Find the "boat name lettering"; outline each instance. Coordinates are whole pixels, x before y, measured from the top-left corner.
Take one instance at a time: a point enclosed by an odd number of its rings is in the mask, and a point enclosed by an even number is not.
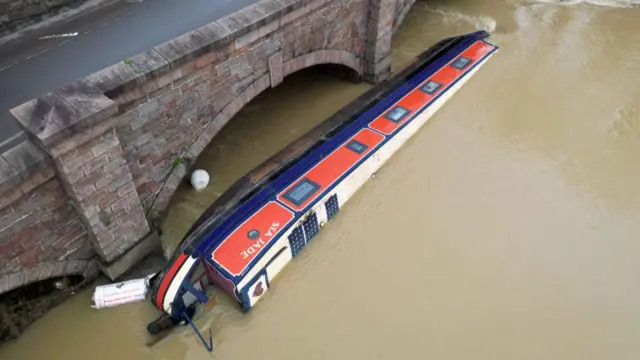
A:
[[[241,255],[242,259],[247,259],[258,251],[265,245],[265,241],[261,238],[256,241],[245,250],[241,251]],[[273,222],[269,228],[265,235],[270,238],[274,236],[278,229],[280,225],[278,222]]]
[[[266,234],[266,235],[270,237],[274,236],[278,229],[280,225],[278,222],[273,222],[271,226],[269,228]]]

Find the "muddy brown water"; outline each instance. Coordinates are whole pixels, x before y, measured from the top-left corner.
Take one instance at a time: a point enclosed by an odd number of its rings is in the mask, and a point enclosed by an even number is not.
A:
[[[640,359],[640,280],[640,114],[640,9],[619,1],[574,1],[559,5],[551,2],[444,0],[417,3],[393,38],[393,66],[397,68],[443,37],[483,28],[494,31],[492,40],[502,48],[346,206],[310,246],[289,265],[257,307],[246,315],[222,295],[213,311],[196,320],[201,328],[214,330],[215,352],[209,355],[188,328],[182,328],[154,346],[147,348],[145,325],[157,312],[147,301],[99,311],[90,308],[91,290],[85,291],[44,317],[19,339],[0,349],[0,359],[50,360],[101,359],[335,359]],[[212,171],[212,184],[202,194],[183,187],[174,198],[164,228],[166,246],[171,249],[205,207],[241,175],[363,92],[369,85],[353,85],[327,76],[303,72],[287,78],[283,85],[253,101],[222,132],[199,159],[197,166]]]

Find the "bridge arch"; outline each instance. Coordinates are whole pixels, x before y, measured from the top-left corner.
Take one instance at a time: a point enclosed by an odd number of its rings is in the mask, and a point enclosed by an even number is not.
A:
[[[24,286],[53,279],[74,276],[81,276],[84,278],[91,278],[96,274],[98,270],[95,263],[89,259],[80,259],[78,260],[48,261],[37,263],[33,267],[21,268],[10,276],[9,282],[8,286],[4,287],[2,295],[9,292]]]
[[[268,88],[276,86],[272,78],[273,74],[268,72],[250,84],[229,102],[218,115],[213,118],[199,134],[196,141],[191,144],[186,154],[187,164],[193,163],[205,148],[209,145],[216,135],[242,108]],[[291,59],[284,62],[282,72],[283,78],[298,71],[319,65],[340,65],[348,69],[351,73],[350,78],[361,79],[363,71],[362,62],[357,56],[347,51],[335,50],[317,50]],[[160,213],[164,211],[176,190],[187,174],[187,167],[183,166],[175,169],[158,193],[156,199],[149,210],[153,218],[158,218]]]
[[[91,260],[70,260],[54,262],[43,262],[29,268],[21,269],[10,276],[10,283],[0,295],[0,317],[2,321],[0,328],[0,342],[10,339],[18,338],[28,325],[41,317],[51,308],[73,295],[75,291],[86,284],[85,279],[90,279],[94,276],[89,272],[97,273],[97,269]]]
[[[114,280],[152,250],[155,215],[164,208],[186,174],[188,168],[176,160],[195,159],[219,131],[242,107],[267,88],[276,86],[291,73],[319,64],[337,64],[349,69],[356,79],[363,78],[373,84],[389,76],[391,35],[404,18],[415,0],[262,0],[242,10],[145,51],[29,101],[11,110],[27,138],[6,162],[0,159],[0,221],[9,226],[3,248],[11,250],[0,255],[0,265],[6,273],[0,279],[0,294],[7,278],[27,279],[34,264],[62,261],[73,258],[92,258],[77,266],[87,268],[99,263],[101,272]],[[48,199],[60,209],[63,204],[69,211],[61,212],[52,206],[35,215],[33,206],[13,206],[19,202],[34,203],[33,197]],[[30,246],[27,256],[15,252],[25,249],[24,240],[31,244],[41,241],[36,228],[50,231],[40,247]],[[55,189],[40,184],[52,177],[60,187]],[[82,228],[55,226],[61,218]],[[60,270],[68,274],[78,272],[67,265]],[[8,214],[22,221],[2,217]]]

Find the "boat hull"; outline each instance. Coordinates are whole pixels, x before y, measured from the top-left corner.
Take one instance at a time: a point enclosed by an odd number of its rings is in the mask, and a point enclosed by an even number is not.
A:
[[[489,35],[483,31],[443,40],[426,51],[405,69],[388,80],[376,86],[238,181],[203,214],[185,236],[168,265],[152,281],[152,302],[172,318],[173,322],[164,320],[164,324],[175,324],[189,304],[184,301],[186,283],[190,282],[198,265],[205,262],[206,279],[233,295],[247,311],[262,297],[276,276],[318,232],[318,228],[331,219],[362,185],[409,140],[471,77],[495,52],[498,48],[483,41]],[[310,200],[296,204],[290,190],[306,176],[316,176],[315,182],[307,179],[319,192]],[[430,94],[425,94],[426,85],[415,95],[417,86],[425,84],[425,79],[437,79],[443,87]],[[253,238],[240,230],[244,224],[253,222],[260,235]],[[409,111],[409,117],[398,120],[388,117],[398,108]],[[379,107],[386,102],[386,118],[381,120]],[[362,126],[358,125],[368,116],[376,119]],[[480,55],[473,53],[472,45],[485,52]],[[254,241],[246,250],[242,250],[246,240]],[[337,167],[344,167],[340,173],[329,175]],[[404,86],[406,93],[400,98],[396,95]],[[470,54],[466,66],[463,60],[465,52]],[[447,81],[445,74],[457,75]],[[440,66],[439,70],[428,71],[433,66]],[[324,152],[333,146],[331,153]],[[298,171],[306,166],[305,172]],[[416,102],[419,97],[423,103]]]

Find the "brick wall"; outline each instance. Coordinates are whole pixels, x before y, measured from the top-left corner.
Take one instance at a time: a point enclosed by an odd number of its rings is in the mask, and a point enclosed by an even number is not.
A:
[[[0,158],[0,262],[0,294],[29,283],[63,275],[88,275],[94,272],[95,267],[92,261],[94,252],[82,223],[71,204],[67,195],[55,175],[55,170],[47,156],[28,140],[24,140],[17,145],[3,152]]]
[[[124,145],[124,152],[146,213],[153,210],[153,216],[163,209],[184,174],[182,167],[175,176],[171,176],[172,165],[178,156],[194,160],[221,128],[248,102],[268,87],[275,86],[279,80],[270,78],[270,58],[272,65],[281,64],[281,77],[302,68],[322,63],[343,64],[358,73],[362,73],[361,57],[364,53],[366,24],[367,0],[334,1],[301,17],[290,16],[290,22],[282,26],[280,20],[268,23],[205,55],[185,62],[175,70],[161,77],[153,79],[132,90],[113,97],[123,113],[119,116],[117,132]],[[173,57],[174,43],[157,46],[158,61]],[[178,43],[190,43],[190,39],[186,37]]]
[[[251,6],[16,107],[11,112],[30,139],[25,142],[36,156],[38,165],[24,165],[31,170],[9,180],[0,177],[0,222],[11,229],[0,240],[0,285],[8,276],[9,286],[61,274],[78,274],[94,271],[96,263],[110,278],[116,278],[148,252],[147,234],[153,234],[153,221],[164,208],[188,170],[188,166],[212,140],[220,129],[246,104],[267,88],[277,86],[290,73],[319,64],[340,64],[357,77],[373,82],[386,78],[390,72],[389,53],[393,27],[413,0],[263,0]]]

